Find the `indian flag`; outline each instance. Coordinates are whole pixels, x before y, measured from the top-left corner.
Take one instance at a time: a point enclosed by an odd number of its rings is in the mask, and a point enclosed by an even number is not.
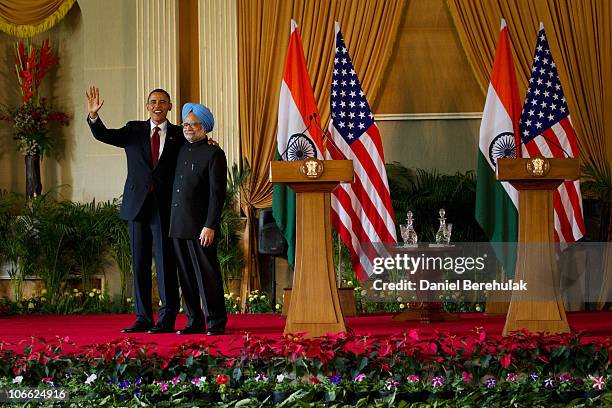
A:
[[[323,160],[323,140],[317,107],[308,73],[298,26],[295,21],[291,19],[291,34],[284,69],[279,101],[277,144],[276,160],[302,160],[309,157],[316,157]],[[295,259],[295,193],[285,185],[275,184],[273,188],[273,215],[279,228],[283,232],[288,244],[288,262],[293,268]]]
[[[479,148],[477,167],[476,219],[492,242],[516,242],[518,235],[518,192],[507,182],[496,181],[495,171],[497,159],[504,157],[516,157],[519,136],[518,127],[521,111],[519,94],[506,22],[502,20],[501,28],[480,129]],[[505,271],[513,273],[517,254],[507,246],[496,251]]]

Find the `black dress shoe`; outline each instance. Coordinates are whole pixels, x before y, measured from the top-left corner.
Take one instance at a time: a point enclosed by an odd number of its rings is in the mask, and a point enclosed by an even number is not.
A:
[[[196,334],[202,334],[206,333],[206,328],[202,326],[197,326],[189,325],[184,328],[180,330],[179,330],[175,333],[181,335]]]
[[[157,334],[170,333],[174,333],[175,331],[173,326],[163,325],[155,325],[154,327],[150,328],[151,329],[146,332],[149,334]]]
[[[125,328],[120,331],[123,333],[133,333],[146,332],[152,328],[152,325],[147,323],[141,322],[136,322],[134,325],[128,328]]]
[[[225,328],[210,328],[206,333],[207,336],[214,336],[221,335],[225,334]]]

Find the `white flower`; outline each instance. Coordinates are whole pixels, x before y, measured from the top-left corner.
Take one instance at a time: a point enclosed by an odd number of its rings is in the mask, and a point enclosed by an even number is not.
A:
[[[282,383],[286,377],[284,374],[280,374],[276,376],[276,379],[277,383]]]
[[[260,298],[261,300],[265,300],[266,298],[266,296],[265,295],[261,295]]]
[[[97,379],[97,375],[94,373],[87,377],[86,381],[85,379],[85,384],[90,384]]]
[[[403,300],[401,296],[398,296],[397,298],[397,302],[400,302],[400,304]]]
[[[23,379],[23,376],[18,376],[16,377],[12,380],[13,385],[14,384],[21,384]]]
[[[196,386],[199,388],[203,388],[206,382],[206,378],[204,375],[203,377],[199,377],[197,380]]]

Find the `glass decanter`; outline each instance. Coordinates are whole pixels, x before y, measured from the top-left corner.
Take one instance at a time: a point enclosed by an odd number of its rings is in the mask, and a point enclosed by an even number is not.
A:
[[[445,216],[445,210],[440,208],[439,213],[439,220],[440,222],[438,231],[437,231],[435,239],[436,239],[436,244],[448,244],[449,242],[450,235],[448,233]]]
[[[404,247],[412,246],[416,246],[418,241],[418,237],[416,232],[413,226],[413,213],[408,210],[407,215],[406,223],[400,225],[400,229],[402,238],[404,242]]]

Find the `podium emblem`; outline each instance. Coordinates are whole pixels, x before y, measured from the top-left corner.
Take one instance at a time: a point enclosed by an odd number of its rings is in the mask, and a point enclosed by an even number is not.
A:
[[[534,177],[542,177],[547,175],[550,169],[550,164],[549,160],[543,157],[539,156],[533,158],[526,162],[526,167],[527,173]]]
[[[301,173],[310,179],[316,179],[320,177],[323,173],[324,169],[323,162],[313,157],[311,157],[304,160],[300,168]]]

